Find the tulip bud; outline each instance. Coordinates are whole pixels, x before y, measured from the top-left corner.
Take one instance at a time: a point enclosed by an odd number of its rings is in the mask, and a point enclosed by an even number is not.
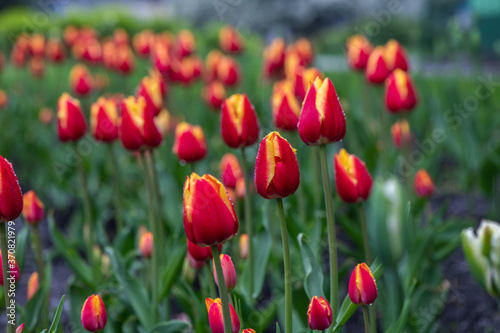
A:
[[[187,250],[188,254],[192,256],[192,258],[198,261],[204,262],[208,260],[213,258],[211,248],[208,246],[200,246],[192,242],[188,239],[187,240]],[[218,244],[218,247],[219,253],[222,249],[222,244]]]
[[[113,31],[113,35],[112,38],[114,43],[119,46],[126,45],[130,44],[129,43],[129,37],[127,31],[122,28],[117,28]]]
[[[370,194],[372,186],[372,179],[368,171],[364,162],[360,160],[357,156],[347,153],[345,149],[342,148],[339,154],[335,154],[334,160],[335,172],[335,178],[337,191],[342,200],[348,203],[353,203],[362,200],[367,200]]]
[[[225,56],[220,59],[217,68],[217,78],[223,83],[228,86],[232,86],[238,83],[241,76],[241,70],[239,65],[237,61],[233,58],[229,56]]]
[[[310,303],[308,308],[307,315],[309,327],[313,330],[317,330],[322,331],[327,330],[331,326],[332,320],[332,312],[331,308],[329,304],[323,297],[313,296]]]
[[[239,240],[239,250],[241,259],[245,260],[248,258],[249,244],[249,239],[248,234],[241,234]]]
[[[4,90],[0,89],[0,110],[6,108],[8,105],[8,101],[9,101],[7,93]]]
[[[38,289],[39,285],[38,277],[38,273],[37,272],[33,272],[30,276],[28,283],[27,290],[27,299],[28,301],[34,296]]]
[[[300,107],[299,103],[295,97],[292,90],[291,82],[287,81],[282,81],[275,83],[271,100],[271,105],[274,124],[277,128],[285,130],[296,130],[298,121],[300,114]]]
[[[414,183],[415,193],[416,191],[417,196],[422,197],[428,197],[432,196],[435,190],[435,186],[433,181],[432,179],[426,170],[422,169],[418,170],[415,176]]]
[[[298,188],[300,181],[300,175],[299,168],[296,156],[296,152],[286,140],[277,132],[271,132],[260,143],[256,158],[254,182],[258,193],[263,197],[267,199],[273,199],[286,197],[292,195]]]
[[[210,246],[216,244],[223,243],[234,236],[238,230],[239,225],[237,217],[232,204],[224,187],[216,178],[208,174],[201,177],[197,173],[192,173],[190,177],[187,177],[184,187],[184,201],[183,199],[184,213],[183,217],[184,223],[184,228],[188,239],[197,244],[203,246]]]
[[[231,53],[241,53],[244,49],[244,43],[242,38],[238,31],[233,27],[228,25],[223,27],[222,27],[219,33],[219,43],[220,47],[224,52]]]
[[[219,110],[222,104],[226,97],[226,91],[223,85],[220,81],[213,81],[208,84],[205,88],[203,92],[203,97],[207,105],[213,109]]]
[[[346,44],[347,52],[347,60],[350,67],[354,70],[363,70],[367,67],[368,59],[373,49],[372,45],[363,35],[357,34],[348,39]]]
[[[370,54],[366,67],[365,76],[367,81],[374,84],[382,84],[390,74],[391,70],[386,61],[385,56],[385,50],[383,46],[376,46]]]
[[[285,47],[286,49],[285,41],[281,38],[275,38],[269,46],[265,48],[264,52],[263,69],[264,75],[267,77],[280,76],[283,70],[285,59]]]
[[[352,273],[349,284],[348,289],[348,293],[350,298],[353,303],[358,305],[362,304],[364,305],[368,305],[373,303],[377,297],[378,293],[376,283],[371,271],[369,267],[364,263],[360,263],[362,264],[358,264]]]
[[[309,89],[302,106],[302,110],[299,118],[298,129],[301,139],[308,145],[321,145],[342,140],[345,136],[346,128],[345,116],[335,89],[329,78],[322,80],[317,77]]]
[[[391,39],[386,43],[385,48],[385,56],[387,63],[387,67],[392,71],[396,69],[400,69],[407,72],[409,68],[408,63],[408,57],[405,49],[395,40]]]
[[[110,273],[110,267],[111,261],[110,263],[110,258],[105,252],[101,257],[100,259],[101,263],[101,271],[104,277],[108,277]]]
[[[36,56],[38,57],[33,57],[30,61],[29,66],[31,75],[35,78],[39,78],[43,77],[45,67],[43,58]]]
[[[50,125],[53,119],[54,115],[52,109],[45,107],[46,108],[42,108],[39,112],[39,121],[43,124],[47,126]]]
[[[31,190],[24,194],[23,199],[23,215],[26,220],[29,224],[35,225],[39,223],[44,217],[44,205],[36,195],[34,191]]]
[[[157,116],[162,108],[163,106],[162,80],[161,76],[157,75],[152,75],[142,79],[137,90],[136,95],[137,97],[142,96],[145,98],[146,104],[146,109],[150,112]]]
[[[299,56],[301,65],[305,67],[309,66],[313,61],[314,57],[314,51],[312,43],[307,39],[305,38],[300,38],[296,40],[292,46],[294,52]]]
[[[221,123],[221,132],[223,140],[229,147],[236,148],[240,148],[252,145],[257,141],[259,133],[259,126],[254,107],[250,102],[246,94],[234,94],[225,100],[222,106]]]
[[[132,51],[128,45],[122,45],[115,48],[114,67],[120,74],[128,74],[132,72],[135,68],[135,59]]]
[[[145,111],[146,103],[144,97],[134,98],[133,96],[129,96],[128,98],[122,101],[121,108],[121,119],[119,129],[119,133],[121,141],[124,147],[129,150],[137,150],[142,146],[143,142],[142,129],[144,125],[144,119],[142,116],[144,109]]]
[[[152,55],[151,60],[157,70],[163,75],[168,75],[171,70],[171,59],[170,52],[169,48],[165,45],[161,43],[155,43],[152,49]]]
[[[230,256],[226,254],[221,254],[220,256],[221,264],[223,272],[224,280],[228,292],[232,291],[236,285],[237,281],[237,278],[234,266]],[[213,272],[215,281],[218,287],[219,286],[217,276],[215,265],[215,261],[213,261]]]
[[[412,141],[412,135],[410,131],[409,123],[405,118],[393,124],[391,128],[392,139],[394,144],[396,148],[407,147],[411,145]]]
[[[178,158],[187,162],[195,162],[204,158],[207,152],[207,145],[204,133],[201,127],[197,125],[194,126],[186,122],[182,122],[177,125],[175,132],[175,140],[173,148],[173,153],[177,155]]]
[[[211,50],[208,54],[206,58],[205,67],[206,69],[205,74],[206,72],[206,76],[205,78],[207,82],[211,82],[215,80],[217,80],[218,72],[218,68],[220,61],[224,56],[220,51],[216,50]]]
[[[187,30],[183,30],[178,33],[176,40],[176,44],[177,54],[180,58],[182,58],[191,54],[194,53],[196,46],[195,42],[195,38],[191,31]]]
[[[16,333],[23,333],[25,323],[24,325],[24,323],[22,324],[16,329]]]
[[[300,101],[303,101],[306,95],[306,94],[310,87],[318,76],[322,80],[324,79],[324,75],[318,69],[313,67],[305,69],[301,66],[298,66],[295,71],[293,78],[294,93],[298,97]]]
[[[58,38],[51,38],[47,43],[45,51],[46,58],[50,61],[54,63],[59,63],[63,61],[65,57],[65,53],[64,48],[61,42]]]
[[[33,35],[32,35],[29,41],[29,46],[31,55],[34,57],[43,57],[45,48],[45,38],[43,35],[39,34],[35,34]]]
[[[191,84],[197,78],[201,75],[202,66],[202,62],[200,58],[196,56],[190,56],[182,58],[173,58],[171,62],[171,69],[169,73],[169,78],[174,82],[180,82],[186,84]]]
[[[116,104],[113,100],[100,97],[97,101],[91,105],[91,114],[90,121],[92,134],[97,141],[108,142],[112,142],[118,138],[118,113]]]
[[[77,64],[70,70],[70,85],[72,90],[75,94],[82,95],[86,95],[90,93],[92,89],[93,85],[93,81],[91,76],[86,67],[82,64]]]
[[[407,111],[411,111],[418,103],[418,96],[412,80],[409,74],[400,69],[395,69],[393,73],[390,74],[385,83],[385,100],[386,108],[391,112],[395,113]]]
[[[241,332],[244,333],[255,333],[255,330],[251,329],[252,328],[249,328],[245,329]]]
[[[57,116],[58,120],[57,125],[59,139],[64,142],[69,141],[76,141],[85,135],[87,128],[86,122],[81,109],[80,101],[71,97],[68,93],[63,93],[58,100],[57,111]]]
[[[143,30],[135,35],[133,39],[133,46],[138,56],[142,57],[146,57],[150,54],[151,46],[153,45],[154,39],[154,32],[150,30]]]
[[[206,305],[208,313],[210,326],[212,333],[224,333],[224,323],[222,310],[222,306],[220,298],[215,299],[206,298]],[[240,329],[240,323],[238,315],[231,304],[229,304],[232,330],[233,333],[238,333]]]
[[[79,29],[72,25],[68,25],[64,30],[63,35],[63,39],[65,43],[69,46],[72,46],[75,42],[79,36]]]
[[[23,209],[23,198],[17,177],[10,162],[0,155],[0,222],[4,222],[3,220],[11,221],[17,218],[21,213]]]
[[[8,259],[8,271],[7,269],[8,275],[7,279],[8,278],[14,277],[14,282],[15,280],[16,284],[20,277],[20,273],[16,258],[12,255],[8,253],[4,254],[7,255]],[[3,262],[4,261],[0,262],[0,285],[4,287],[4,275],[3,266]],[[4,255],[0,250],[0,258]]]
[[[151,258],[153,250],[153,236],[151,232],[147,231],[142,234],[139,241],[139,251],[142,257],[147,259]]]
[[[237,184],[238,179],[242,178],[243,176],[242,170],[239,162],[236,156],[230,153],[226,153],[221,160],[220,167],[221,176],[222,182],[225,187],[235,189]]]
[[[90,332],[97,332],[103,330],[106,324],[107,320],[107,316],[106,309],[102,300],[99,295],[90,295],[85,302],[82,308],[81,315],[81,319],[84,329]]]

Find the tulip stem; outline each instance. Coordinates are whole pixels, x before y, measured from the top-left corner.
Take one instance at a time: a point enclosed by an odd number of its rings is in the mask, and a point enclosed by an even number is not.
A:
[[[291,268],[290,253],[288,239],[288,235],[284,211],[282,198],[277,198],[276,200],[280,221],[282,240],[283,245],[284,265],[285,291],[285,333],[292,333],[292,299],[291,276]]]
[[[329,247],[330,275],[330,302],[332,309],[333,317],[337,317],[338,307],[338,274],[337,251],[335,228],[335,224],[331,190],[326,157],[326,145],[320,145],[320,154],[323,183],[324,194],[327,217]]]
[[[218,284],[219,294],[221,299],[223,316],[224,326],[224,333],[231,333],[233,332],[232,328],[232,324],[230,315],[229,300],[228,294],[224,278],[223,271],[220,258],[220,254],[218,249],[217,244],[211,246],[212,253],[214,261],[216,272]]]
[[[91,213],[91,209],[90,198],[87,185],[87,180],[85,170],[83,163],[82,159],[78,165],[82,187],[83,197],[84,201],[85,219],[85,223],[88,227],[88,245],[87,243],[88,258],[93,274],[95,279],[95,272],[93,251],[94,239],[94,228]],[[76,143],[75,145],[75,151],[77,151]]]
[[[251,210],[250,193],[248,181],[247,176],[247,162],[245,152],[245,147],[241,148],[242,162],[242,168],[244,180],[245,188],[244,202],[245,208],[245,220],[246,228],[248,236],[248,252],[249,278],[249,295],[253,300],[254,284],[253,245],[252,246],[253,235],[253,231],[251,215]]]
[[[154,193],[156,199],[157,211],[157,217],[156,226],[157,230],[153,230],[154,233],[158,241],[153,243],[154,249],[156,243],[158,247],[155,249],[158,249],[157,263],[162,262],[161,255],[161,245],[164,244],[163,235],[163,226],[161,198],[161,194],[159,189],[158,178],[156,169],[155,164],[154,152],[150,149],[146,154],[146,158],[148,167],[150,171],[151,178],[150,179],[151,187]]]
[[[44,290],[50,290],[49,286],[45,286],[45,275],[43,257],[43,249],[40,236],[38,224],[34,224],[36,225],[32,225],[33,235],[33,239],[34,251],[36,256],[37,264],[38,268],[39,284]],[[47,327],[48,311],[48,303],[44,300],[42,312],[42,327]],[[48,299],[48,295],[46,295],[47,301]]]
[[[4,218],[0,218],[0,241],[3,272],[4,295],[6,307],[6,314],[10,313],[9,312],[9,306],[11,306],[11,299],[9,291],[10,286],[10,282],[8,278],[9,268],[9,254],[7,246],[7,222]],[[13,319],[7,316],[7,333],[15,333],[15,316],[16,312],[14,309],[13,313],[14,317],[14,324],[9,324],[9,320]]]
[[[362,305],[364,321],[365,331],[365,333],[369,333],[370,331],[370,326],[368,314],[367,307],[366,305]]]
[[[114,150],[114,144],[110,142],[109,147],[109,152],[111,160],[114,186],[115,209],[117,225],[117,232],[123,229],[124,226],[123,221],[122,209],[119,180],[119,170],[117,161],[116,156]]]
[[[358,209],[361,227],[364,246],[364,248],[365,260],[368,266],[370,266],[372,262],[371,253],[369,245],[369,240],[367,228],[365,215],[363,206],[362,202],[358,202]]]

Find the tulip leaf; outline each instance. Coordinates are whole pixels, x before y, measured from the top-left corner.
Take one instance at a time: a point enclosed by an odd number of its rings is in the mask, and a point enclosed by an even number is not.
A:
[[[303,266],[305,271],[304,288],[309,299],[310,299],[314,296],[320,296],[324,297],[323,284],[323,273],[321,267],[318,262],[312,250],[309,246],[304,238],[304,234],[300,233],[297,238],[299,244],[302,257]]]
[[[38,289],[36,293],[32,297],[31,299],[27,301],[24,314],[21,320],[25,325],[26,331],[33,331],[36,327],[39,320],[40,314],[41,309],[44,303],[44,297],[45,297],[43,289]]]
[[[191,328],[189,324],[187,322],[179,320],[170,320],[172,321],[164,322],[160,323],[154,326],[150,331],[150,333],[176,333],[189,331]]]
[[[279,324],[280,323],[276,322],[276,333],[281,333],[280,326],[279,328]]]
[[[25,224],[23,228],[16,236],[16,259],[19,269],[21,273],[24,271],[24,266],[26,250],[29,243],[29,227]]]
[[[60,301],[55,313],[54,318],[50,327],[49,328],[48,333],[56,333],[58,327],[60,322],[63,310],[65,300],[65,296],[63,295]]]
[[[177,280],[182,269],[183,264],[186,253],[186,247],[182,246],[181,248],[178,248],[174,254],[170,256],[170,259],[163,272],[161,282],[161,290],[159,299],[160,301],[168,295],[169,295],[171,289],[173,285]]]

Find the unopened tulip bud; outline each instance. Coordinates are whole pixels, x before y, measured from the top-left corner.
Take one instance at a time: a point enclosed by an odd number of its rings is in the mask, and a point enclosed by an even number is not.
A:
[[[124,74],[128,74],[132,72],[135,68],[135,59],[132,51],[128,45],[118,46],[115,50],[114,67],[119,73]]]
[[[220,165],[220,170],[222,182],[224,186],[230,188],[235,189],[237,184],[238,179],[244,176],[243,175],[241,167],[237,157],[233,154],[229,153],[226,153],[221,160]]]
[[[30,60],[29,64],[30,72],[34,78],[39,78],[43,77],[45,69],[44,61],[42,57],[34,57]]]
[[[133,44],[136,54],[141,57],[146,57],[150,54],[151,46],[153,45],[154,41],[154,32],[150,30],[143,30],[135,35],[133,39]]]
[[[28,301],[34,296],[38,289],[39,285],[38,273],[37,272],[33,272],[30,276],[28,283],[27,290],[27,299]]]
[[[113,32],[113,37],[112,35],[113,42],[117,45],[121,46],[122,45],[128,45],[129,43],[129,36],[127,32],[127,31],[122,28],[116,28]]]
[[[64,30],[63,35],[63,39],[66,44],[67,45],[71,47],[75,42],[79,36],[79,29],[72,25],[68,25]]]
[[[257,191],[261,196],[267,199],[283,198],[292,195],[298,188],[300,181],[300,173],[295,151],[288,142],[277,132],[271,132],[260,143],[256,158],[254,180]]]
[[[16,258],[12,255],[8,253],[5,253],[8,257],[8,268],[7,272],[8,272],[7,278],[11,278],[14,277],[14,281],[16,282],[18,281],[20,277],[20,273],[18,265]],[[4,277],[3,262],[0,262],[0,285],[4,287]],[[0,258],[5,254],[0,251]]]
[[[91,114],[90,118],[91,130],[93,136],[97,141],[108,142],[112,142],[118,138],[118,113],[116,104],[113,100],[100,97],[97,101],[91,105]]]
[[[245,329],[241,332],[244,333],[256,333],[256,331],[250,328],[246,328],[248,329]]]
[[[178,56],[182,58],[191,54],[194,53],[196,46],[195,38],[191,31],[187,30],[183,30],[178,33],[176,40],[176,47]]]
[[[152,56],[151,60],[157,70],[163,75],[168,75],[171,70],[171,62],[172,62],[169,48],[165,45],[161,43],[155,43],[152,49]]]
[[[224,281],[228,292],[232,291],[236,285],[237,281],[237,278],[234,266],[230,256],[225,254],[221,254],[220,257],[222,269],[224,277]],[[213,272],[215,281],[218,287],[218,282],[215,265],[215,260],[213,263]]]
[[[51,38],[47,43],[45,52],[46,58],[50,61],[54,63],[59,63],[63,61],[65,57],[65,53],[63,45],[61,41],[57,38]]]
[[[215,299],[207,298],[205,300],[208,313],[210,326],[212,333],[224,333],[224,323],[222,310],[222,306],[220,298]],[[233,333],[238,333],[240,329],[240,323],[238,315],[231,304],[229,304],[232,330]]]
[[[84,329],[90,332],[97,332],[103,330],[106,325],[107,320],[107,316],[106,309],[102,300],[99,295],[90,295],[85,302],[82,308],[81,315],[81,321]]]
[[[244,43],[242,38],[238,31],[233,27],[228,25],[223,27],[222,27],[219,33],[219,45],[221,49],[225,52],[230,53],[241,53],[244,49]]]
[[[24,325],[24,323],[22,324],[16,329],[16,333],[23,333],[25,323]]]
[[[44,205],[36,195],[34,191],[31,190],[24,194],[23,199],[23,215],[26,220],[29,224],[35,225],[39,223],[44,217]]]
[[[259,133],[259,126],[254,107],[250,102],[246,94],[234,94],[225,100],[222,107],[221,122],[221,132],[223,140],[229,147],[236,148],[246,147],[252,145],[257,141]]]
[[[241,77],[241,70],[239,65],[237,61],[233,58],[229,56],[225,56],[220,59],[217,68],[217,78],[223,83],[228,86],[232,86],[237,84]]]
[[[350,67],[354,70],[363,70],[367,67],[368,59],[373,49],[372,44],[362,35],[358,34],[353,36],[348,39],[346,44],[347,52],[347,60]]]
[[[4,90],[0,89],[0,110],[3,109],[5,109],[8,105],[8,101],[9,101],[7,93]]]
[[[248,234],[241,234],[239,240],[239,250],[241,259],[245,260],[248,258],[249,244],[249,239]]]
[[[182,122],[177,125],[175,132],[175,140],[173,148],[173,153],[177,155],[178,158],[187,162],[195,162],[204,158],[207,152],[207,145],[204,133],[201,127],[196,125],[194,126],[186,122]]]
[[[45,38],[46,37],[41,34],[36,34],[32,35],[29,41],[29,46],[31,55],[34,57],[43,57],[45,48]]]
[[[426,170],[422,169],[418,170],[415,176],[414,183],[414,188],[417,195],[417,196],[422,197],[428,197],[432,196],[435,190],[435,186],[433,181],[432,179]]]
[[[12,221],[20,215],[23,209],[23,198],[17,177],[10,162],[0,155],[0,222]]]
[[[206,57],[205,66],[206,71],[205,72],[205,79],[207,82],[211,82],[215,80],[217,80],[218,74],[218,67],[221,60],[224,56],[219,50],[211,50]]]
[[[39,119],[41,123],[47,126],[51,124],[54,117],[54,113],[53,113],[52,109],[46,107],[42,109],[41,109],[39,113]]]
[[[298,131],[302,140],[308,145],[321,145],[342,140],[345,136],[346,126],[345,116],[337,94],[333,85],[329,78],[322,80],[317,77],[309,89],[303,103],[298,125]]]
[[[314,57],[314,49],[312,44],[308,39],[304,38],[300,38],[295,41],[293,45],[291,46],[294,52],[299,56],[300,60],[302,66],[306,67],[310,65],[313,61]]]
[[[157,75],[152,75],[142,79],[136,92],[136,96],[143,96],[146,101],[146,109],[152,113],[156,116],[158,115],[163,106],[163,102],[162,85],[163,84],[161,76]]]
[[[337,155],[336,153],[334,158],[335,174],[335,180],[338,193],[342,200],[349,203],[353,203],[362,200],[368,199],[372,186],[372,179],[368,171],[364,162],[360,160],[357,156],[349,154],[343,147]]]
[[[285,130],[296,130],[300,114],[300,105],[295,97],[292,89],[291,82],[287,81],[283,81],[275,83],[271,100],[272,113],[274,124],[277,128]]]
[[[396,69],[393,73],[390,74],[385,83],[385,101],[386,107],[390,112],[395,113],[410,111],[418,104],[418,97],[416,89],[410,75],[406,72],[400,69]]]
[[[263,70],[265,77],[276,77],[282,74],[285,61],[285,54],[286,46],[285,41],[281,38],[275,38],[269,46],[265,48],[264,53]]]
[[[312,330],[316,330],[323,331],[328,329],[331,325],[333,317],[331,308],[328,302],[322,297],[313,296],[309,305],[307,313],[308,322],[309,326]]]
[[[385,48],[385,56],[387,63],[387,67],[392,71],[396,69],[400,69],[407,72],[409,67],[408,62],[408,58],[406,50],[395,40],[391,39],[386,43]]]
[[[365,72],[365,76],[367,81],[374,84],[382,84],[390,74],[391,70],[389,67],[385,58],[385,50],[383,46],[376,46],[369,56]]]
[[[303,101],[305,97],[307,92],[316,79],[317,78],[324,79],[324,75],[317,68],[311,67],[306,69],[299,65],[292,76],[293,78],[294,94],[298,97],[300,101]]]
[[[77,64],[71,69],[70,76],[70,85],[73,92],[79,95],[86,95],[90,93],[92,89],[93,85],[93,81],[92,77],[88,71],[88,69],[82,64]]]
[[[412,136],[409,125],[408,120],[404,119],[393,124],[391,128],[392,139],[394,144],[396,148],[407,147],[411,146],[412,140]]]
[[[147,259],[151,258],[153,250],[153,236],[151,232],[147,231],[141,235],[139,242],[139,251],[142,257]]]
[[[220,81],[213,81],[208,84],[204,89],[203,93],[203,97],[205,101],[208,106],[215,110],[219,110],[222,104],[226,97],[226,91],[223,85]]]
[[[361,305],[368,305],[373,303],[377,297],[378,293],[376,283],[371,271],[369,267],[364,263],[362,263],[357,265],[351,275],[349,284],[348,289],[348,293],[351,300],[354,304]]]
[[[80,101],[71,97],[68,93],[63,93],[58,100],[57,109],[57,115],[58,121],[57,126],[59,138],[62,142],[71,141],[76,141],[85,135],[87,128],[86,122],[81,109]]]

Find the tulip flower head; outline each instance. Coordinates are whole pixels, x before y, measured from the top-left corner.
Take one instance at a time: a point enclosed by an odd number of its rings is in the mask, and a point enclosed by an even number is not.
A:
[[[8,101],[9,101],[7,93],[4,90],[0,89],[0,110],[6,108],[8,105]]]
[[[203,97],[205,101],[208,106],[215,110],[219,110],[226,97],[226,91],[223,84],[219,81],[211,81],[205,88],[203,92]]]
[[[261,142],[257,153],[254,178],[255,185],[258,193],[263,197],[267,199],[273,199],[286,197],[292,195],[298,188],[300,181],[300,175],[299,168],[296,156],[296,152],[286,140],[277,132],[270,132]]]
[[[38,289],[39,285],[38,273],[37,272],[33,272],[30,276],[28,283],[27,292],[27,300],[29,300],[34,296]]]
[[[369,56],[373,49],[372,44],[362,35],[358,34],[353,36],[348,39],[346,44],[347,50],[347,60],[350,67],[355,70],[364,70],[367,65]]]
[[[100,97],[97,101],[91,105],[91,111],[90,122],[92,134],[97,141],[108,142],[112,142],[118,138],[118,113],[116,104],[113,100]]]
[[[72,91],[76,94],[84,96],[90,93],[92,89],[93,85],[93,80],[86,66],[82,64],[77,64],[71,69],[70,76],[70,84]]]
[[[183,30],[178,33],[176,40],[176,44],[177,52],[178,56],[182,58],[191,54],[194,53],[196,46],[195,38],[192,32],[188,30]]]
[[[207,145],[204,133],[201,127],[197,125],[192,125],[186,122],[182,122],[177,125],[175,132],[175,140],[173,148],[173,153],[176,154],[179,159],[188,162],[195,162],[205,158],[207,151]]]
[[[348,293],[351,300],[354,304],[361,305],[368,305],[373,303],[377,297],[378,293],[376,283],[371,271],[369,267],[364,263],[360,263],[362,264],[358,264],[352,273],[349,284],[348,289]]]
[[[345,136],[346,126],[345,116],[336,91],[332,83],[328,77],[324,81],[317,77],[309,89],[302,106],[302,110],[299,118],[298,129],[301,139],[308,145],[321,145],[342,140]]]
[[[365,72],[365,76],[367,81],[373,84],[382,84],[390,74],[391,69],[387,63],[385,54],[385,50],[383,46],[376,46],[370,54],[367,63]]]
[[[233,27],[228,25],[223,27],[222,27],[219,33],[219,45],[222,50],[227,53],[233,53],[237,54],[243,51],[245,46],[242,38],[238,31]]]
[[[184,213],[183,217],[184,223],[184,228],[188,239],[193,242],[201,246],[211,246],[217,244],[222,243],[231,238],[237,233],[239,226],[238,220],[233,206],[223,185],[213,176],[207,174],[200,177],[197,173],[192,173],[186,180],[184,187],[184,201],[183,199]]]
[[[338,193],[342,200],[349,203],[353,203],[362,200],[368,199],[372,186],[372,179],[368,171],[364,162],[360,160],[357,156],[349,154],[343,147],[337,155],[336,153],[334,158],[335,174],[335,179]]]
[[[398,69],[400,69],[404,71],[408,71],[409,67],[408,62],[408,58],[407,53],[403,46],[393,39],[391,39],[386,43],[385,48],[385,56],[387,63],[387,67],[392,71]]]
[[[243,175],[241,167],[237,157],[233,154],[229,153],[226,153],[221,160],[220,165],[220,169],[222,181],[225,187],[235,189],[237,185],[238,180],[243,177]]]
[[[114,51],[114,56],[113,67],[121,74],[128,74],[132,72],[135,68],[135,60],[132,49],[127,45],[123,45],[121,46],[117,46]]]
[[[0,155],[0,222],[4,222],[14,220],[20,215],[23,210],[23,198],[17,177],[10,162]]]
[[[244,333],[255,333],[256,331],[250,328],[246,328],[248,329],[245,329],[241,332]]]
[[[64,48],[61,41],[57,38],[51,38],[47,43],[45,53],[47,59],[54,63],[59,63],[63,61],[65,57],[65,53]]]
[[[80,101],[71,97],[68,93],[63,93],[58,100],[57,115],[58,120],[57,124],[59,139],[64,142],[69,141],[76,141],[85,135],[87,128],[86,121],[82,112]]]
[[[248,234],[241,234],[239,240],[239,250],[241,259],[245,260],[248,258],[249,244],[249,239]]]
[[[8,274],[7,278],[11,278],[13,277],[15,282],[17,282],[18,281],[20,277],[20,273],[17,261],[15,257],[8,253],[7,252],[8,260]],[[4,287],[4,279],[3,262],[0,261],[0,285]],[[2,255],[3,255],[0,250],[0,259]]]
[[[24,325],[24,323],[22,324],[16,329],[16,333],[23,333],[25,323]]]
[[[422,169],[418,170],[415,176],[414,183],[415,193],[416,191],[417,196],[422,197],[428,197],[432,196],[435,190],[435,186],[433,181],[432,179],[426,170]]]
[[[207,298],[205,300],[208,313],[210,326],[212,333],[224,333],[224,323],[223,319],[222,306],[220,298],[215,299]],[[232,330],[233,333],[238,333],[240,329],[240,323],[238,315],[231,304],[229,304]]]
[[[104,329],[107,321],[107,316],[106,309],[102,300],[99,295],[92,295],[87,298],[82,308],[81,315],[81,321],[84,329],[90,332],[98,332]]]
[[[391,128],[392,139],[394,144],[396,148],[407,147],[411,145],[412,141],[412,135],[410,131],[409,123],[405,118],[393,124]]]
[[[385,83],[385,103],[388,110],[393,113],[398,113],[412,110],[418,104],[418,95],[411,76],[406,72],[400,69],[395,69],[393,73],[390,74]]]
[[[221,132],[223,140],[229,147],[236,148],[246,147],[252,145],[257,141],[259,133],[259,126],[254,107],[250,102],[246,94],[234,94],[225,100],[222,106],[221,121]]]
[[[152,113],[157,116],[163,107],[163,98],[162,87],[163,81],[160,75],[152,75],[142,79],[136,92],[136,96],[143,96],[146,101],[146,109]]]
[[[147,259],[151,258],[153,250],[153,235],[151,232],[147,231],[141,235],[139,242],[139,251],[142,257]]]
[[[34,225],[39,223],[44,217],[44,205],[36,195],[34,191],[31,190],[24,194],[23,199],[23,213],[22,211],[24,217],[28,223]]]
[[[224,56],[220,58],[220,59],[217,65],[217,77],[221,82],[227,86],[232,86],[237,85],[241,77],[241,70],[239,65],[237,61],[233,58],[229,56]]]
[[[332,312],[331,308],[329,304],[323,297],[313,296],[310,303],[308,308],[307,315],[309,327],[313,330],[318,330],[323,331],[327,329],[331,326],[332,320]]]
[[[224,280],[228,292],[232,291],[236,285],[237,281],[237,278],[234,266],[230,256],[226,254],[221,254],[220,256],[221,264],[223,272]],[[219,283],[217,277],[215,265],[215,261],[213,261],[213,272],[215,281],[218,287]]]
[[[146,57],[150,54],[151,46],[153,45],[154,39],[154,32],[150,30],[144,30],[134,35],[133,42],[133,46],[135,51],[138,56],[142,57]]]
[[[30,72],[34,78],[39,78],[43,77],[44,72],[45,68],[44,61],[43,57],[37,57],[39,56],[31,58],[31,59],[29,63]]]
[[[274,124],[277,128],[285,130],[296,130],[300,114],[300,105],[294,95],[290,81],[283,81],[275,83],[271,100],[271,105]]]
[[[285,41],[281,38],[275,38],[272,42],[264,51],[263,70],[266,77],[280,76],[284,68],[285,58],[285,54],[286,46]]]

